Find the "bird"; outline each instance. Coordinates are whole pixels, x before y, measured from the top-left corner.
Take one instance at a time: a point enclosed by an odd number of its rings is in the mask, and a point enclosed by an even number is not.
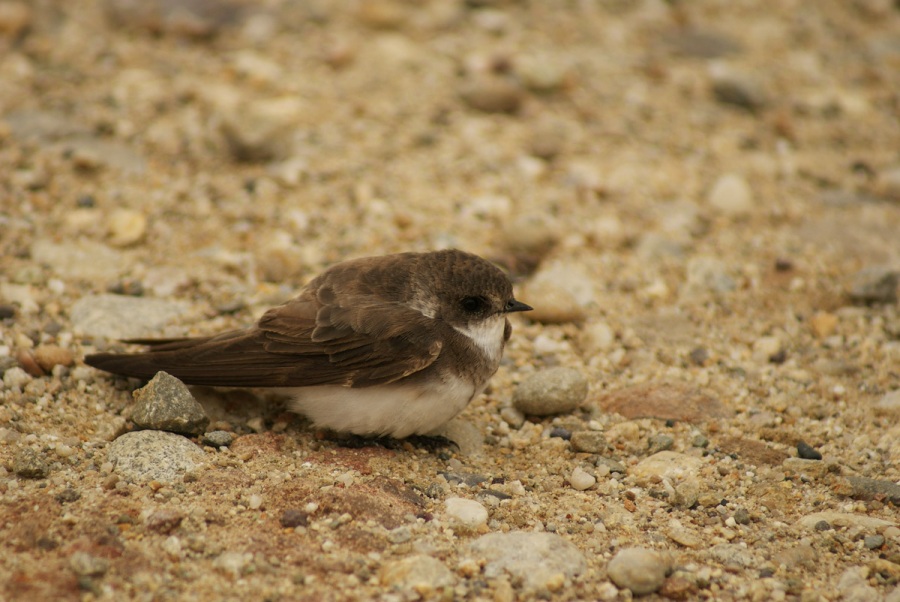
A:
[[[86,356],[84,363],[109,373],[149,380],[162,370],[189,385],[279,389],[289,395],[288,409],[307,416],[316,427],[342,434],[400,439],[420,435],[429,436],[464,409],[481,392],[498,369],[505,346],[512,332],[508,315],[533,309],[514,297],[512,283],[502,270],[479,256],[455,248],[428,252],[409,252],[352,259],[335,264],[310,281],[295,298],[266,312],[253,326],[212,336],[170,339],[134,339],[123,342],[147,346],[146,351],[131,353],[99,353]]]

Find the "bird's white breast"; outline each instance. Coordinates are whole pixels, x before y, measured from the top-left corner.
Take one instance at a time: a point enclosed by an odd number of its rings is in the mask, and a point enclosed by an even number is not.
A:
[[[366,435],[388,436],[400,438],[415,434],[430,434],[458,414],[479,391],[470,383],[458,378],[446,377],[430,385],[414,384],[395,384],[356,388],[332,385],[294,388],[289,391],[296,397],[290,402],[290,410],[303,414],[319,427],[327,428],[339,432]]]

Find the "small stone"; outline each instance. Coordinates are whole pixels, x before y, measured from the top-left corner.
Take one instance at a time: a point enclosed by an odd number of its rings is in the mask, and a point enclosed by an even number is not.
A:
[[[584,572],[586,568],[586,560],[583,554],[571,543],[554,533],[513,531],[508,533],[493,533],[485,535],[472,542],[468,547],[468,553],[476,558],[484,561],[484,577],[490,580],[508,576],[514,581],[521,581],[525,590],[530,591],[547,588],[548,583],[559,583],[560,574],[564,579],[570,579]]]
[[[573,450],[577,452],[590,453],[600,453],[606,450],[607,445],[605,437],[603,433],[598,431],[575,431],[570,439]]]
[[[448,522],[453,526],[467,530],[476,530],[486,524],[488,517],[487,509],[483,505],[476,501],[457,497],[450,497],[445,502],[445,506]]]
[[[874,403],[874,410],[876,414],[883,415],[887,415],[900,416],[900,389],[886,393]]]
[[[21,389],[34,379],[25,370],[18,366],[14,366],[5,370],[3,374],[3,383],[5,388],[10,389]]]
[[[648,449],[651,454],[672,449],[674,445],[675,441],[674,437],[668,434],[655,434],[649,438],[648,445]]]
[[[864,544],[867,549],[873,550],[881,548],[885,544],[886,538],[882,535],[872,535],[864,537]]]
[[[576,467],[570,475],[568,479],[572,488],[578,491],[584,491],[594,486],[597,481],[595,477],[589,473],[585,471],[580,467]]]
[[[689,259],[686,266],[686,280],[682,288],[683,295],[688,298],[709,293],[721,294],[733,291],[737,285],[735,281],[731,276],[725,263],[717,258],[699,256]]]
[[[797,443],[798,456],[803,459],[810,460],[822,460],[822,454],[816,450],[811,446],[803,441]]]
[[[849,476],[844,480],[849,486],[849,496],[859,499],[873,499],[877,497],[885,499],[895,504],[900,505],[900,485],[892,481],[881,479],[875,479],[857,476]]]
[[[178,379],[164,372],[159,372],[146,385],[133,393],[136,404],[131,417],[137,428],[159,430],[188,435],[198,435],[203,433],[209,421],[204,409],[196,400],[185,385]]]
[[[45,371],[35,360],[33,352],[29,349],[21,349],[16,354],[16,359],[20,368],[26,372],[30,377],[39,378],[45,375]]]
[[[897,525],[893,522],[886,520],[859,514],[830,511],[824,511],[807,515],[803,517],[798,521],[798,525],[806,529],[813,530],[818,530],[819,523],[824,523],[830,527],[849,527],[853,526],[862,528],[871,532],[883,530],[887,527],[896,527]]]
[[[222,103],[220,112],[221,120],[221,129],[233,157],[238,161],[259,162],[288,159],[293,151],[294,134],[306,111],[303,101],[293,96],[284,96],[249,102]]]
[[[665,555],[653,550],[635,547],[623,549],[616,554],[607,566],[608,577],[618,586],[629,590],[635,595],[645,595],[655,592],[662,586],[666,576],[671,568],[671,560]]]
[[[513,252],[534,255],[540,258],[558,241],[560,234],[558,230],[546,216],[538,214],[526,214],[512,216],[508,219],[503,220],[503,233],[505,246]]]
[[[213,566],[220,571],[236,578],[239,577],[253,560],[253,554],[249,552],[224,551],[213,563]]]
[[[12,1],[4,1],[0,3],[0,34],[12,39],[17,38],[30,27],[32,20],[32,13],[27,3]]]
[[[411,590],[423,598],[433,598],[436,592],[443,588],[452,587],[456,582],[457,578],[440,560],[423,554],[417,554],[386,564],[381,570],[379,576],[382,583],[389,587],[405,590]]]
[[[115,339],[133,339],[157,335],[164,327],[185,315],[187,308],[184,303],[152,298],[105,294],[85,296],[74,303],[70,313],[74,331],[78,334]]]
[[[180,478],[186,473],[196,470],[204,461],[205,455],[201,449],[182,436],[169,432],[147,430],[127,433],[113,441],[107,448],[108,460],[114,463],[116,472],[122,477],[137,482],[147,482],[154,481],[168,483]]]
[[[515,73],[526,88],[536,92],[545,93],[556,91],[564,87],[568,78],[569,71],[567,67],[562,61],[555,57],[547,55],[532,55],[520,57],[515,64]]]
[[[744,508],[740,508],[734,512],[734,519],[737,524],[745,525],[750,523],[751,519],[749,512]]]
[[[110,242],[113,246],[122,247],[132,246],[142,240],[146,232],[147,224],[147,219],[145,215],[137,211],[128,209],[116,209],[111,213],[107,219],[107,226]]]
[[[280,521],[281,527],[290,528],[295,528],[299,526],[304,527],[308,525],[309,513],[298,509],[287,509],[282,514]]]
[[[700,469],[704,462],[699,458],[671,451],[661,451],[642,460],[634,466],[631,472],[637,483],[644,485],[651,484],[656,478],[663,478],[675,481],[697,473]]]
[[[464,84],[460,92],[462,98],[471,108],[490,113],[514,113],[520,108],[524,99],[524,93],[520,85],[513,79],[500,75],[485,75],[476,75]]]
[[[509,406],[500,409],[500,416],[508,425],[516,429],[520,428],[525,423],[525,415],[515,407]]]
[[[644,418],[652,418],[698,423],[707,421],[713,418],[725,418],[732,415],[732,411],[721,402],[697,389],[674,383],[649,382],[616,390],[603,394],[599,400],[599,404],[604,411],[619,414],[629,419]]]
[[[667,46],[677,55],[706,59],[713,59],[740,52],[741,48],[740,44],[734,39],[716,31],[679,27],[664,33],[663,39]]]
[[[596,302],[595,278],[588,266],[581,263],[557,260],[542,265],[522,288],[520,296],[535,308],[528,316],[532,320],[549,324],[580,322],[584,321],[587,315],[587,309]]]
[[[203,444],[218,448],[221,447],[226,447],[231,445],[235,438],[235,434],[227,431],[218,430],[208,432],[203,435],[202,442]]]
[[[707,196],[707,202],[715,209],[724,215],[731,217],[743,217],[749,215],[754,207],[753,192],[746,179],[737,174],[728,173],[719,177],[711,188]]]
[[[809,322],[810,328],[814,336],[819,339],[824,339],[832,335],[835,331],[838,324],[838,316],[827,312],[818,312],[810,318]]]
[[[69,564],[72,569],[77,575],[85,577],[98,577],[103,575],[109,570],[109,563],[106,559],[97,557],[83,551],[76,551],[69,557]]]
[[[712,91],[718,101],[744,109],[750,112],[756,112],[764,108],[767,103],[767,95],[761,84],[753,78],[744,74],[732,72],[724,69],[713,69],[712,78]]]
[[[38,452],[30,448],[24,448],[14,456],[12,467],[14,473],[19,477],[33,479],[42,479],[47,477],[51,471],[45,458]]]
[[[880,599],[880,594],[877,589],[868,584],[866,577],[869,571],[861,567],[849,567],[842,574],[836,585],[835,591],[842,602],[867,602]]]
[[[865,304],[886,303],[896,303],[898,299],[898,284],[900,284],[900,270],[895,267],[882,266],[863,269],[855,274],[849,287],[848,294],[851,300],[857,303]]]
[[[164,534],[168,534],[175,530],[181,524],[184,519],[184,514],[176,509],[163,507],[152,512],[145,521],[145,525],[148,530],[157,533]]]
[[[53,367],[59,365],[69,367],[74,363],[74,358],[72,352],[64,348],[54,345],[40,345],[34,349],[34,358],[36,362],[41,368],[47,372],[52,371]]]
[[[580,371],[571,368],[557,367],[540,371],[532,375],[518,386],[514,392],[512,402],[517,409],[526,414],[541,416],[570,412],[579,406],[587,396],[589,386],[587,380]]]

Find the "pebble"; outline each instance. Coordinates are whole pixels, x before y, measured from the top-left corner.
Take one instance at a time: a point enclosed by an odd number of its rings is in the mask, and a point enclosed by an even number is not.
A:
[[[563,579],[562,584],[585,571],[587,565],[585,557],[573,544],[554,533],[513,531],[508,533],[493,533],[482,536],[469,544],[467,551],[471,555],[484,561],[484,576],[488,579],[496,579],[507,575],[514,581],[521,581],[526,590],[549,589],[553,591],[560,586],[560,575]]]
[[[309,513],[305,511],[297,509],[287,509],[282,514],[280,521],[281,527],[290,528],[295,528],[299,526],[307,527],[309,520]]]
[[[838,593],[842,602],[870,602],[881,598],[878,590],[868,584],[867,576],[868,572],[864,567],[849,567],[843,573],[839,579],[836,586],[836,593]]]
[[[691,257],[686,266],[686,279],[682,291],[685,296],[689,297],[709,292],[716,293],[727,293],[734,290],[737,286],[735,280],[730,276],[727,266],[716,257]]]
[[[514,407],[510,406],[506,406],[500,410],[500,416],[508,425],[516,429],[520,428],[525,423],[525,416],[521,411]]]
[[[451,526],[468,530],[476,530],[487,524],[488,512],[483,505],[476,501],[457,497],[452,497],[445,500],[445,509],[448,521]]]
[[[152,298],[102,294],[82,297],[72,305],[70,314],[74,331],[79,334],[112,339],[132,339],[155,335],[184,315],[188,309],[185,303]]]
[[[4,35],[12,39],[16,38],[31,26],[32,18],[32,13],[27,3],[12,1],[4,1],[0,3],[0,34]]]
[[[221,130],[226,140],[231,155],[238,161],[259,162],[288,159],[293,154],[294,134],[305,113],[305,107],[301,99],[291,96],[286,96],[248,102],[220,103]]]
[[[430,556],[422,554],[416,554],[385,564],[381,569],[379,575],[381,583],[389,587],[404,590],[411,590],[423,598],[430,599],[441,589],[454,586],[457,580],[453,572],[439,560]]]
[[[814,336],[819,339],[824,339],[834,334],[838,324],[838,316],[827,312],[816,312],[809,320],[809,326]]]
[[[155,510],[148,515],[144,523],[146,528],[150,531],[162,534],[169,534],[180,526],[185,517],[183,513],[175,508],[162,507]]]
[[[667,574],[671,569],[671,559],[666,555],[656,551],[644,548],[635,547],[619,550],[607,566],[607,574],[611,581],[621,588],[628,589],[635,595],[640,596],[655,592],[662,586]]]
[[[824,511],[807,515],[801,518],[797,524],[801,527],[810,530],[816,530],[817,525],[822,521],[834,527],[858,527],[870,531],[879,531],[889,527],[896,527],[897,525],[893,522],[886,520],[859,514],[831,511]]]
[[[544,214],[527,214],[516,215],[503,220],[503,235],[505,246],[514,253],[523,253],[541,257],[547,253],[556,243],[560,236],[558,229]]]
[[[240,576],[249,566],[253,559],[253,554],[249,552],[225,551],[217,557],[213,563],[213,566],[220,571],[236,578]]]
[[[572,472],[568,478],[569,482],[573,489],[580,491],[586,490],[592,487],[596,484],[597,480],[593,475],[587,472],[580,467],[576,467]]]
[[[594,288],[594,278],[589,269],[580,263],[555,261],[541,267],[522,288],[521,297],[536,309],[528,313],[529,319],[548,324],[576,323],[584,321],[587,316],[587,310],[596,300],[596,292]]]
[[[210,421],[203,408],[192,395],[186,385],[176,378],[164,372],[158,372],[145,386],[137,390],[133,394],[136,403],[131,417],[137,428],[166,431],[189,435],[201,435]]]
[[[864,499],[882,498],[895,504],[900,505],[900,485],[890,480],[876,479],[858,476],[848,476],[843,481],[849,485],[849,495],[855,498]]]
[[[143,0],[139,2],[128,0],[106,0],[102,5],[112,22],[124,27],[143,30],[153,34],[165,33],[193,39],[204,39],[215,35],[225,26],[240,19],[242,12],[240,5],[232,0],[180,0],[176,2],[165,0]]]
[[[849,286],[848,295],[853,302],[863,304],[883,303],[888,304],[897,302],[898,296],[897,288],[900,283],[900,269],[888,266],[871,267],[861,270],[854,275]]]
[[[3,384],[6,389],[21,389],[26,385],[33,380],[32,376],[28,374],[25,370],[17,366],[5,369],[3,376]]]
[[[133,245],[141,241],[145,236],[147,225],[147,219],[145,215],[135,210],[121,208],[112,211],[107,220],[107,228],[109,236],[109,241],[113,246],[120,247],[125,247]]]
[[[885,544],[886,538],[882,535],[872,535],[864,537],[864,544],[867,549],[873,550],[881,548]]]
[[[466,81],[460,90],[460,96],[471,108],[490,113],[514,113],[518,111],[524,101],[524,90],[516,81],[508,77],[500,75],[480,74],[473,77]]]
[[[726,543],[721,543],[715,545],[708,549],[708,553],[710,558],[728,567],[740,567],[746,569],[755,567],[760,564],[759,560],[754,553],[744,546],[740,544]]]
[[[746,74],[733,72],[731,70],[713,68],[711,73],[712,79],[712,90],[715,97],[719,102],[735,106],[751,112],[757,112],[766,106],[768,96],[761,83]]]
[[[580,342],[587,352],[592,354],[596,354],[608,351],[614,347],[616,339],[615,331],[606,322],[592,322],[584,325],[580,333]]]
[[[563,367],[557,367],[539,371],[518,385],[513,395],[512,402],[515,407],[526,415],[544,416],[561,413],[570,412],[578,407],[586,398],[589,386],[587,380],[579,370]]]
[[[900,167],[894,167],[878,173],[874,188],[876,193],[881,197],[891,201],[900,202]]]
[[[726,173],[719,177],[712,186],[707,196],[707,202],[715,209],[727,217],[744,217],[750,214],[754,207],[753,193],[749,184],[743,176],[732,173]]]
[[[569,69],[562,61],[553,56],[536,54],[519,57],[516,61],[514,67],[514,72],[525,87],[533,91],[541,93],[548,93],[560,90],[565,86],[569,77]]]
[[[202,442],[203,444],[218,448],[221,447],[226,447],[231,445],[235,438],[235,434],[227,431],[218,430],[208,432],[203,435]]]
[[[875,414],[886,415],[900,416],[900,389],[886,393],[874,403]]]
[[[205,455],[202,450],[181,435],[160,431],[147,430],[126,433],[108,445],[107,459],[115,464],[115,472],[123,478],[136,482],[144,482],[157,481],[163,483],[169,483],[196,469],[203,463]]]
[[[651,454],[672,449],[674,445],[675,441],[674,437],[668,434],[655,434],[650,437],[648,441],[648,449]]]
[[[740,44],[732,38],[718,32],[693,28],[678,27],[664,34],[663,39],[672,51],[676,54],[684,56],[706,59],[711,59],[737,53],[741,50]]]
[[[44,456],[35,450],[30,448],[23,448],[13,457],[12,470],[16,475],[23,478],[36,479],[42,479],[47,477],[50,472],[50,467]]]
[[[651,382],[623,388],[602,395],[599,400],[599,404],[606,412],[619,414],[629,419],[644,418],[653,418],[697,423],[704,422],[712,418],[727,418],[733,413],[722,402],[696,389],[679,384]]]
[[[668,480],[674,489],[675,497],[669,501],[673,504],[682,507],[689,507],[698,501],[700,490],[700,484],[696,476],[704,462],[699,458],[671,451],[661,451],[641,461],[631,469],[630,473],[641,486],[649,486],[662,479]]]
[[[53,367],[59,365],[69,367],[74,363],[74,357],[71,351],[62,347],[55,345],[40,345],[34,349],[34,359],[39,366],[47,372],[52,371]]]
[[[46,239],[39,239],[31,245],[31,256],[35,262],[49,266],[54,272],[68,281],[80,280],[102,282],[110,280],[122,272],[124,263],[119,252],[103,244],[87,240],[57,243]]]
[[[804,441],[797,442],[797,449],[799,458],[807,460],[822,460],[822,454]]]
[[[75,551],[69,558],[69,565],[75,574],[85,577],[96,577],[104,575],[109,570],[109,563],[106,559],[94,556],[84,551]]]
[[[607,444],[604,434],[598,431],[573,431],[570,441],[573,450],[577,452],[590,453],[600,453],[606,450]]]

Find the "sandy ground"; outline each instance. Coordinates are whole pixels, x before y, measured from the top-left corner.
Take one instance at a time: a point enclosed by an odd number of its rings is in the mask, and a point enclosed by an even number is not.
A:
[[[900,600],[900,314],[896,298],[900,250],[900,10],[889,0],[803,2],[403,1],[399,0],[230,3],[220,0],[2,1],[0,7],[0,597],[6,600],[597,599],[629,599],[636,586],[611,578],[613,557],[634,546],[664,571],[649,598],[739,600]],[[195,391],[217,428],[237,437],[228,447],[202,446],[200,465],[169,481],[138,482],[121,475],[106,453],[111,441],[131,428],[132,390],[138,385],[84,367],[83,354],[114,346],[116,337],[203,334],[246,325],[331,263],[355,256],[459,246],[509,269],[521,298],[537,311],[517,319],[506,358],[490,388],[459,417],[460,449],[342,447],[283,410],[283,403],[252,392]],[[474,543],[485,535],[547,532],[574,545],[576,558],[539,583],[495,568]],[[507,408],[520,381],[558,365],[578,369],[591,383],[586,401],[573,413],[525,419]],[[111,291],[143,303],[100,327],[72,309]],[[454,497],[478,501],[488,518],[466,529],[445,502]],[[161,318],[147,304],[163,302]]]

